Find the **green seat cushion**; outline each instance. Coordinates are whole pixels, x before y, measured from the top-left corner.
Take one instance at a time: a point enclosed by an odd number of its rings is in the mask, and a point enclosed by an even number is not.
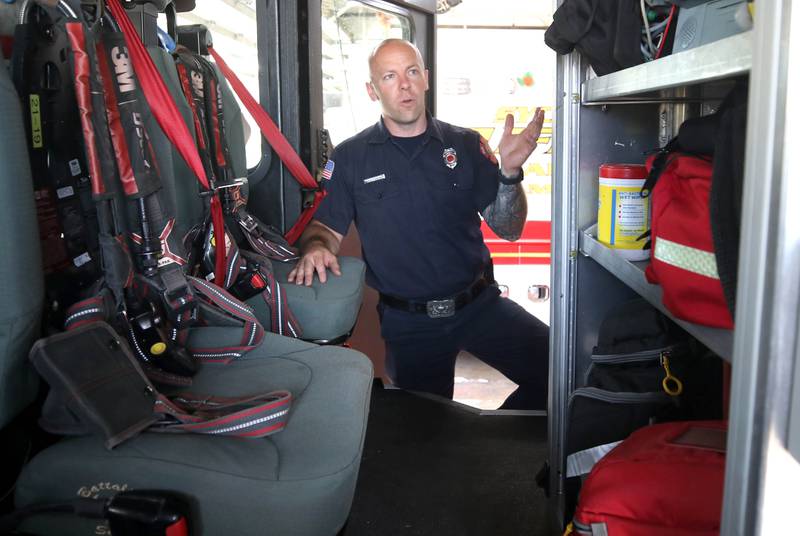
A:
[[[365,271],[365,264],[361,259],[344,256],[338,258],[342,275],[337,276],[328,271],[327,283],[322,284],[316,276],[311,286],[297,285],[287,281],[288,274],[295,264],[273,262],[273,270],[277,280],[285,290],[288,304],[303,330],[303,339],[315,341],[327,341],[334,340],[349,333],[355,324],[362,300]],[[252,298],[249,303],[254,306],[260,319],[267,314],[267,308]]]
[[[230,396],[287,388],[295,396],[286,429],[260,440],[188,434],[165,434],[146,432],[108,452],[97,437],[69,438],[38,454],[25,469],[19,481],[16,498],[18,506],[105,493],[111,488],[155,488],[179,491],[196,499],[203,529],[196,534],[229,534],[334,535],[345,522],[352,500],[366,427],[372,372],[370,361],[358,352],[339,347],[322,347],[268,333],[261,346],[230,365],[205,365],[192,385],[191,392]],[[33,518],[25,527],[35,533],[64,535],[93,534],[97,522],[55,515]]]

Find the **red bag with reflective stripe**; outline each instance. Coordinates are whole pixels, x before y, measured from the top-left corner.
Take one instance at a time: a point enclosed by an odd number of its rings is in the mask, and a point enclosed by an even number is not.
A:
[[[648,173],[652,170],[658,157],[667,158],[651,194],[652,217],[651,228],[651,261],[645,273],[648,282],[663,286],[663,304],[675,317],[696,323],[721,328],[733,328],[733,321],[726,302],[717,269],[713,243],[709,207],[709,197],[712,173],[712,161],[708,158],[676,153],[649,158],[647,162]]]
[[[573,520],[573,535],[580,536],[718,536],[720,528],[725,468],[726,423],[722,421],[695,421],[657,424],[637,430],[597,462],[582,487]]]

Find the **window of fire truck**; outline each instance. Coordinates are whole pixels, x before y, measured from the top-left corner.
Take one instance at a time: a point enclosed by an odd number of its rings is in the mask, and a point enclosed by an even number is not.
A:
[[[412,39],[412,20],[398,12],[393,12],[352,0],[322,0],[322,53],[323,123],[335,145],[372,124],[380,114],[378,106],[369,99],[364,83],[370,79],[366,59],[374,47],[386,38]]]

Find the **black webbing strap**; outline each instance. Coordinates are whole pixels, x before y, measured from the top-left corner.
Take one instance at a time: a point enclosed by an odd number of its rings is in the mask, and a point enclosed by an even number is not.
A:
[[[30,357],[35,367],[51,386],[40,423],[45,429],[54,433],[79,435],[93,433],[103,436],[107,448],[113,448],[144,430],[177,433],[197,433],[243,437],[261,437],[280,431],[285,425],[292,400],[291,393],[282,390],[231,397],[222,397],[204,393],[179,392],[168,396],[158,391],[151,381],[150,376],[118,333],[105,322],[96,322],[37,341],[32,350]]]
[[[270,259],[256,253],[241,250],[230,233],[226,233],[226,271],[223,279],[225,288],[241,300],[247,300],[259,294],[269,310],[270,321],[269,330],[275,333],[298,338],[302,336],[302,329],[287,303],[285,292],[273,274]],[[209,229],[204,249],[203,264],[209,271],[214,265],[214,236]],[[206,278],[215,277],[212,272]]]
[[[226,346],[201,347],[188,345],[187,337],[179,337],[179,330],[173,328],[170,334],[155,342],[147,341],[147,335],[136,329],[135,318],[131,318],[130,336],[133,352],[142,363],[162,368],[148,346],[166,340],[173,341],[186,348],[194,359],[215,362],[227,363],[243,355],[260,344],[264,336],[264,331],[250,307],[210,282],[190,277],[189,280],[200,302],[199,313],[199,321],[207,325],[220,324],[214,320],[220,314],[235,321],[233,325],[241,326],[241,335],[238,343]],[[104,288],[98,295],[78,302],[68,309],[65,325],[66,330],[74,330],[91,323],[102,322],[113,323],[117,318],[110,292]],[[223,324],[230,326],[230,321]]]

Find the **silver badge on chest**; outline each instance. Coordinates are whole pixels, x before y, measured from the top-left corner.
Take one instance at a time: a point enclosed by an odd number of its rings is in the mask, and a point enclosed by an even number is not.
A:
[[[456,151],[452,147],[444,149],[443,154],[443,159],[446,166],[451,169],[454,169],[458,163]]]

